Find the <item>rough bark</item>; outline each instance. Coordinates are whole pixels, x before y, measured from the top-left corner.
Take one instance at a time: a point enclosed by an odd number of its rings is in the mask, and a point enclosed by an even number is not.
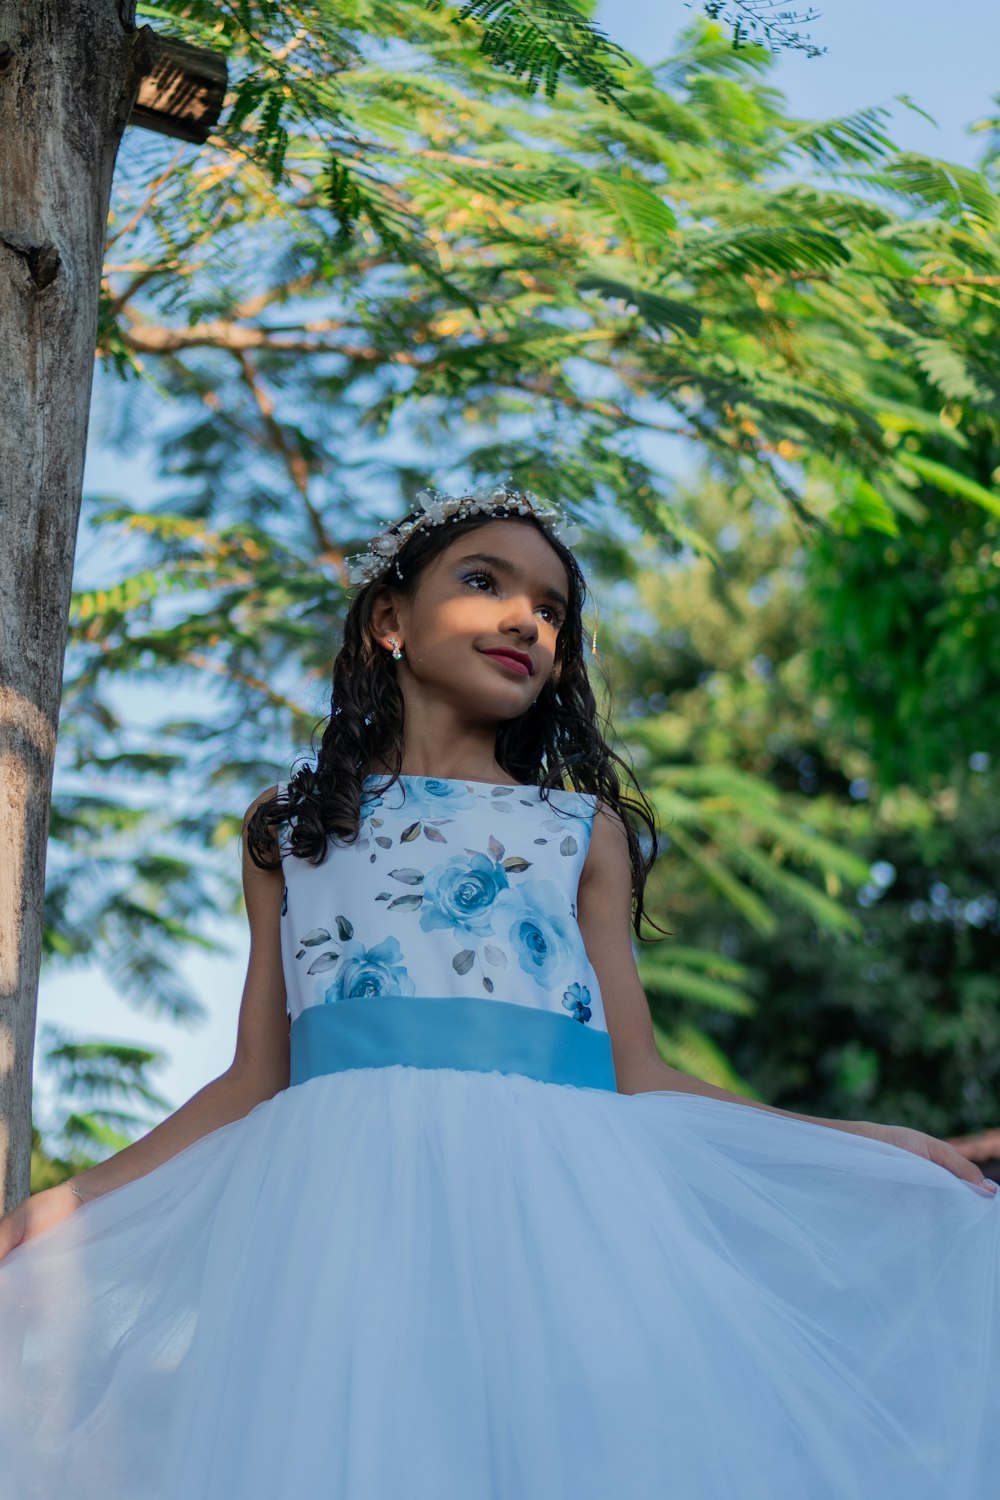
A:
[[[101,272],[112,176],[119,143],[141,78],[156,50],[152,32],[135,28],[135,0],[5,0],[0,9],[0,339],[4,367],[0,373],[0,1185],[5,1212],[29,1192],[32,1064],[44,904],[44,878],[54,759],[93,373]]]

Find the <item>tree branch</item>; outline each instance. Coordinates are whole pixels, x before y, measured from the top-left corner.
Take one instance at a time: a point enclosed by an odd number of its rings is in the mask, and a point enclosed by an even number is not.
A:
[[[309,468],[303,457],[288,443],[282,426],[275,417],[273,400],[263,386],[251,361],[242,350],[236,354],[244,382],[254,398],[274,448],[284,459],[293,482],[300,495],[307,512],[319,553],[343,571],[343,553],[334,544],[326,531],[321,515],[313,504],[309,495]]]

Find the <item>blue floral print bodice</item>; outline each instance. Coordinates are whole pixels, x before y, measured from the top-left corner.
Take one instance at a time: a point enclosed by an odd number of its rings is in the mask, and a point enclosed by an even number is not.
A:
[[[307,1008],[366,998],[376,1005],[380,996],[475,997],[551,1011],[590,1029],[607,1031],[597,978],[588,958],[577,921],[576,894],[592,831],[596,799],[588,794],[517,786],[406,776],[391,786],[373,775],[365,781],[360,835],[353,845],[331,835],[325,861],[317,866],[289,854],[287,826],[281,836],[285,882],[281,919],[281,944],[289,1017],[294,1022]]]

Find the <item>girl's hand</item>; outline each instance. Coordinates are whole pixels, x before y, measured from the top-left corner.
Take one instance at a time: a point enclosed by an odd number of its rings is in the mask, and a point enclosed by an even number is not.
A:
[[[986,1178],[979,1168],[949,1143],[909,1127],[883,1125],[871,1122],[858,1122],[853,1132],[897,1146],[923,1157],[945,1168],[958,1177],[991,1193],[997,1192],[997,1184]]]
[[[17,1246],[39,1236],[82,1206],[81,1199],[70,1191],[70,1184],[66,1182],[41,1191],[29,1197],[0,1220],[0,1262]]]

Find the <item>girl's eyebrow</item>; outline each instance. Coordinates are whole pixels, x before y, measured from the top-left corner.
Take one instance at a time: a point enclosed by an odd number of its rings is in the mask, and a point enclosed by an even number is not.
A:
[[[523,570],[517,565],[508,560],[489,554],[478,553],[467,555],[458,560],[460,564],[466,564],[474,562],[482,562],[519,580],[523,578]],[[540,591],[544,597],[560,605],[564,610],[568,610],[568,601],[564,595],[556,589],[549,587],[543,587]]]

